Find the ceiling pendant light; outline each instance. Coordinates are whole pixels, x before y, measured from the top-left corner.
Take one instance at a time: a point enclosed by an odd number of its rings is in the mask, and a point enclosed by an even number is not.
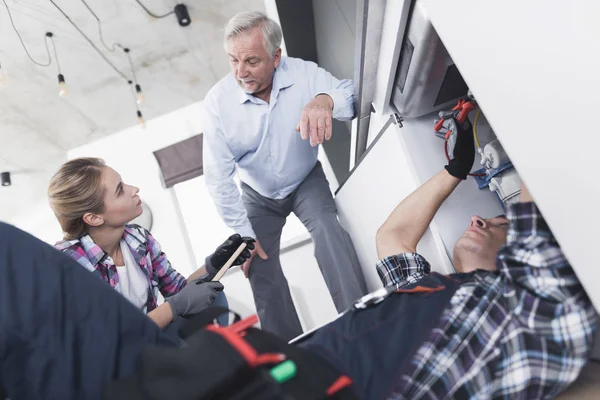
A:
[[[183,27],[190,25],[191,21],[191,19],[186,5],[181,3],[175,6],[174,11],[178,20],[179,25]]]
[[[53,33],[47,31],[46,36],[51,39],[53,49],[58,72],[58,83],[59,89],[58,93],[60,97],[66,97],[69,92],[64,76],[61,71],[60,65],[58,57]]]
[[[139,93],[137,90],[137,85],[134,86],[134,82],[130,80],[129,79],[128,83],[132,89],[132,92],[134,100],[136,104],[136,113],[139,126],[143,129],[145,128],[145,121],[143,117],[143,115],[138,106],[138,98],[137,94]]]
[[[140,105],[145,101],[145,98],[140,85],[138,84],[135,85],[136,97],[136,102],[139,106]]]
[[[10,172],[2,172],[0,175],[1,185],[4,186],[10,186],[11,184],[11,179]]]
[[[141,86],[138,82],[137,79],[133,65],[130,53],[130,49],[129,48],[125,48],[123,49],[126,54],[127,55],[131,71],[133,77],[133,81],[135,84],[135,92],[136,104],[141,105],[145,100],[144,94],[143,94]]]
[[[68,87],[66,84],[64,77],[60,72],[58,75],[58,79],[59,91],[58,93],[60,97],[64,97],[67,96],[68,92]]]
[[[138,122],[141,128],[144,129],[145,129],[145,121],[142,114],[140,110],[137,110],[137,116]]]

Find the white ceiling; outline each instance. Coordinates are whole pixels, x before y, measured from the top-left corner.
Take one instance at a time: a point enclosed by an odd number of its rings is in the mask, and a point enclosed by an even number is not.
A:
[[[58,97],[57,68],[54,62],[48,67],[37,66],[28,59],[12,27],[4,5],[0,1],[0,61],[5,78],[0,89],[0,171],[12,171],[13,186],[0,189],[0,220],[7,220],[27,208],[28,204],[45,196],[48,180],[60,163],[65,160],[67,150],[120,131],[137,123],[134,99],[129,86],[104,60],[48,0],[5,0],[12,13],[15,24],[33,58],[42,63],[48,62],[43,37],[48,30],[54,33],[60,66],[69,88],[67,98]],[[116,42],[130,48],[137,77],[147,99],[140,107],[147,120],[167,113],[203,99],[206,93],[229,69],[222,46],[222,30],[227,20],[241,10],[264,10],[263,0],[186,0],[193,24],[180,28],[174,15],[161,19],[153,19],[133,0],[86,0],[88,4],[100,19],[105,42],[109,46]],[[120,49],[111,54],[100,43],[97,22],[81,0],[54,0],[125,75],[132,76],[127,59]],[[178,0],[141,0],[156,15],[172,10]]]

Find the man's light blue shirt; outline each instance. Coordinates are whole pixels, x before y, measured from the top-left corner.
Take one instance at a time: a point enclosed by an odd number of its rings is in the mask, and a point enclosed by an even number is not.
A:
[[[290,195],[300,184],[317,163],[318,147],[311,147],[309,140],[303,140],[296,130],[304,106],[318,94],[327,93],[334,101],[333,117],[339,120],[348,120],[354,118],[353,93],[353,83],[349,80],[339,80],[314,63],[295,58],[283,57],[274,74],[272,89],[269,103],[244,92],[231,73],[219,81],[205,97],[203,125],[204,131],[204,142],[203,159],[206,184],[222,218],[227,225],[242,235],[255,237],[234,178],[236,168],[242,181],[263,196],[272,199],[283,199]]]

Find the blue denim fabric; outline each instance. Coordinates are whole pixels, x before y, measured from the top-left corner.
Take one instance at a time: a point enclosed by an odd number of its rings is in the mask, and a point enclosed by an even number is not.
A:
[[[212,305],[212,306],[219,307],[223,307],[229,309],[228,301],[226,296],[224,292],[223,291],[218,294],[218,295],[214,301]],[[217,318],[217,322],[222,326],[228,326],[229,324],[229,314],[227,313],[222,315]]]

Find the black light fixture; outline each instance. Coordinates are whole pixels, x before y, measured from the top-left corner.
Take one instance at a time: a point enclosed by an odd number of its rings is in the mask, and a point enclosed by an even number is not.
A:
[[[144,129],[145,127],[145,121],[143,117],[142,113],[138,108],[137,112],[137,116],[138,122],[141,128]]]
[[[51,40],[55,58],[56,63],[58,72],[58,81],[59,91],[58,93],[60,97],[65,97],[68,93],[68,88],[66,84],[64,76],[61,71],[60,65],[54,40],[54,36],[52,32],[47,32],[46,35]]]
[[[60,72],[58,75],[59,95],[61,97],[65,97],[68,93],[68,88],[65,81],[64,77]]]
[[[136,97],[136,102],[138,105],[143,103],[145,99],[140,85],[136,83],[135,85]]]
[[[158,19],[167,17],[172,14],[176,15],[179,25],[183,27],[190,25],[191,19],[186,5],[182,3],[176,5],[173,10],[161,15],[156,14],[152,12],[143,4],[141,0],[136,0],[137,3],[143,8],[145,12],[153,18],[157,18]]]
[[[73,21],[63,9],[58,6],[54,0],[49,0],[53,5],[81,35],[90,45],[103,59],[114,71],[126,81],[130,79],[114,65],[99,48],[85,33],[78,25],[73,22]],[[94,15],[98,22],[98,17]],[[100,39],[103,41],[103,38]]]
[[[190,25],[191,21],[191,19],[186,5],[182,3],[175,5],[174,11],[178,21],[179,25],[184,27]]]
[[[133,81],[135,89],[135,93],[136,103],[139,105],[143,103],[145,99],[142,91],[141,86],[138,82],[134,67],[132,61],[129,48],[124,48],[123,50],[126,54],[127,55],[131,71],[133,77]],[[129,81],[130,85],[133,82]]]
[[[137,100],[136,91],[137,93],[137,88],[133,89],[134,87],[134,82],[130,80],[129,79],[128,83],[133,90],[132,90],[134,101],[136,105],[136,113],[139,125],[143,130],[145,127],[145,121],[143,117],[142,113],[139,108],[139,103]]]
[[[3,172],[0,174],[1,184],[3,186],[9,186],[11,185],[11,181],[10,172]]]

